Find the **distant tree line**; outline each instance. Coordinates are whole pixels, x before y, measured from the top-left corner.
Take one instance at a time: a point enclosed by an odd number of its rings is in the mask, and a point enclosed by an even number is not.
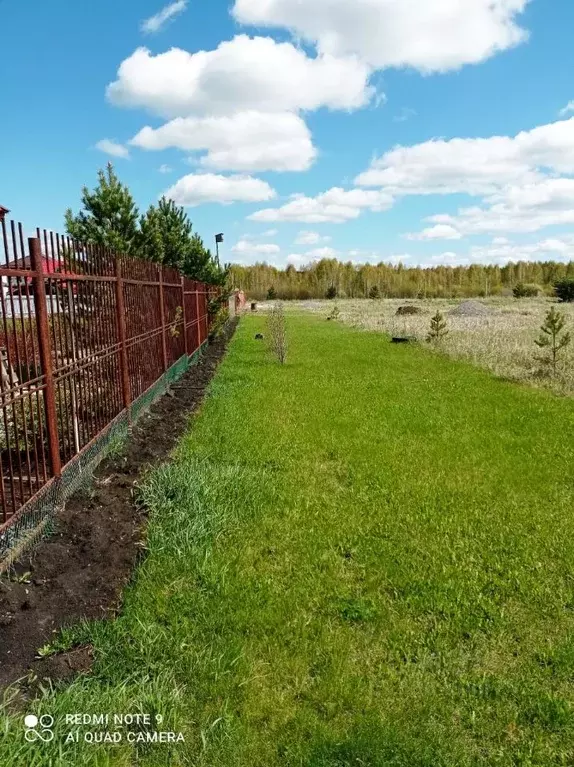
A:
[[[230,278],[235,287],[242,289],[254,300],[263,300],[268,297],[287,300],[299,299],[347,297],[352,298],[441,298],[511,296],[514,290],[516,297],[541,294],[553,295],[556,282],[574,280],[574,262],[520,262],[504,265],[438,266],[430,268],[410,267],[400,264],[360,265],[340,262],[335,259],[324,259],[298,270],[292,264],[282,270],[264,263],[246,267],[234,265],[230,266]]]
[[[92,192],[85,186],[82,192],[82,210],[74,215],[70,208],[65,213],[66,228],[69,235],[83,243],[102,245],[120,254],[135,256],[176,268],[192,279],[219,285],[225,284],[227,277],[227,267],[222,268],[203,242],[199,234],[193,232],[192,224],[184,210],[163,196],[157,205],[150,205],[145,214],[140,215],[128,187],[120,182],[110,162],[107,168],[98,172],[98,184]]]

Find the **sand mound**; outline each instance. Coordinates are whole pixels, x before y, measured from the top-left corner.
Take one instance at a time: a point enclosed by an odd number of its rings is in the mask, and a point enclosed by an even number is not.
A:
[[[486,316],[492,314],[492,310],[488,307],[476,301],[469,300],[463,302],[451,310],[450,310],[449,314],[455,316]]]

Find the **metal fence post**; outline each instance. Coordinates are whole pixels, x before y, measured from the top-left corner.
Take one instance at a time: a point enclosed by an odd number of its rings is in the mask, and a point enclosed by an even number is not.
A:
[[[120,350],[121,381],[122,387],[122,398],[124,407],[127,412],[128,422],[131,422],[131,390],[129,374],[127,350],[126,316],[125,312],[124,291],[120,258],[116,257],[115,261],[116,291],[116,317]]]
[[[185,294],[185,278],[182,274],[181,279],[182,305],[183,330],[184,340],[184,346],[185,352],[189,357],[189,347],[187,330],[186,319]]]
[[[195,282],[196,316],[198,332],[197,334],[198,342],[198,349],[201,349],[202,345],[202,328],[200,311],[199,302],[199,287],[200,283]]]
[[[39,350],[42,371],[44,376],[43,398],[48,440],[48,448],[51,471],[54,477],[61,477],[61,464],[54,378],[52,364],[52,352],[49,335],[48,316],[46,301],[46,289],[40,238],[29,238],[28,242],[31,264],[33,272],[34,300]]]
[[[165,315],[164,299],[163,276],[163,268],[160,263],[158,266],[159,286],[160,321],[161,320],[161,333],[162,349],[163,367],[164,373],[168,369],[167,349],[166,338]]]

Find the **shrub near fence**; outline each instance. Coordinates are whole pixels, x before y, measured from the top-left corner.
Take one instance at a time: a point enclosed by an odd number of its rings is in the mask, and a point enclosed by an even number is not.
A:
[[[106,441],[119,429],[124,431],[135,416],[198,356],[208,337],[210,320],[207,303],[218,294],[219,288],[190,280],[176,270],[143,260],[123,257],[97,246],[81,244],[55,233],[37,230],[35,238],[25,238],[22,225],[2,220],[0,224],[0,480],[0,559],[25,530],[33,528],[74,489],[78,479],[101,454]]]

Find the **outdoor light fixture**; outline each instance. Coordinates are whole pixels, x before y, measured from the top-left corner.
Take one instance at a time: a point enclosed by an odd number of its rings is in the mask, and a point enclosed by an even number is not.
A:
[[[219,244],[224,242],[224,237],[223,233],[219,233],[215,235],[216,251],[216,255],[218,265],[219,263]]]

